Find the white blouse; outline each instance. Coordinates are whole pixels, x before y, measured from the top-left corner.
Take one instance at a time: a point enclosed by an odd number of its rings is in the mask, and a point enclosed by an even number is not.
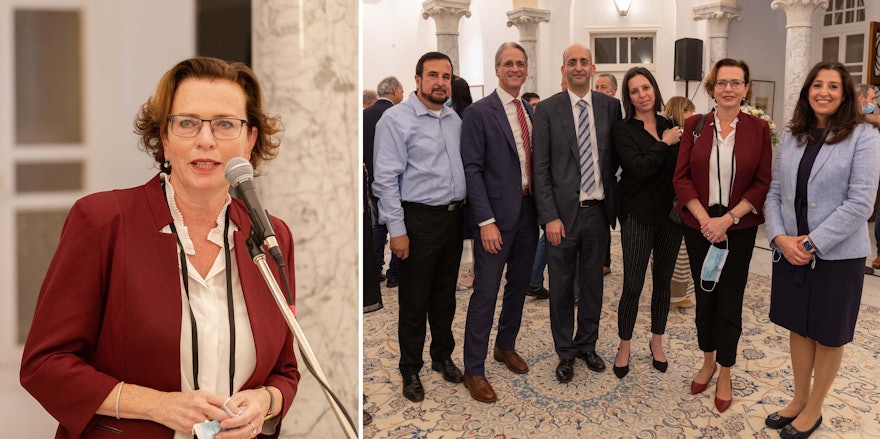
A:
[[[189,308],[192,308],[198,332],[199,382],[200,389],[229,397],[229,371],[230,337],[227,301],[225,253],[221,250],[204,279],[187,258],[187,267],[190,300],[186,295],[181,277],[182,320],[180,338],[181,389],[185,392],[194,390],[193,375],[193,356]],[[234,248],[233,232],[240,229],[231,221],[228,233],[230,246],[232,291],[235,326],[235,372],[233,380],[233,391],[237,392],[254,372],[256,364],[255,345],[237,267]],[[178,235],[186,256],[194,255],[195,251],[182,215],[176,205],[173,186],[164,174],[165,180],[166,196]],[[216,227],[209,232],[208,239],[223,249],[223,233],[226,211],[232,200],[228,195],[226,203],[217,218]],[[173,439],[192,439],[193,435],[176,432]],[[170,224],[162,229],[163,233],[171,233]]]

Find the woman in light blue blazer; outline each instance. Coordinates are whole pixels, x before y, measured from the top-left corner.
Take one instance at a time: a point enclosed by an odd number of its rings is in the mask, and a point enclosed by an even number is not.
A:
[[[812,68],[803,85],[792,119],[788,125],[773,167],[772,180],[765,205],[766,229],[773,252],[773,275],[771,291],[770,320],[790,331],[790,347],[795,389],[793,400],[784,408],[768,416],[765,422],[768,427],[780,429],[781,438],[806,438],[820,426],[822,405],[841,364],[844,345],[852,341],[862,293],[865,260],[871,251],[866,219],[871,215],[880,175],[880,134],[864,122],[857,103],[852,78],[840,62],[823,61]]]

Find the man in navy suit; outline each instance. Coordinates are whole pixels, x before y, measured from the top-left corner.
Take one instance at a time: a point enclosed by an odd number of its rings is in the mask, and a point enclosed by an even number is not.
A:
[[[380,81],[377,87],[379,98],[370,106],[363,110],[363,155],[368,177],[367,187],[371,187],[373,180],[373,163],[374,141],[376,126],[383,113],[390,108],[403,100],[403,86],[395,76],[388,76]],[[377,199],[371,194],[370,198],[373,215],[372,222],[372,238],[373,246],[372,250],[378,272],[379,283],[387,276],[382,272],[385,262],[385,246],[388,233],[386,225],[378,223]],[[399,266],[399,259],[392,253],[387,272],[388,281],[387,286],[390,288],[398,286]],[[363,257],[367,257],[366,251]]]
[[[534,200],[531,193],[531,106],[520,98],[520,89],[528,74],[527,56],[523,47],[513,41],[501,45],[495,54],[495,71],[500,83],[495,92],[469,106],[464,113],[462,128],[461,151],[467,185],[468,200],[480,242],[474,245],[474,291],[469,302],[464,341],[464,383],[475,400],[487,403],[497,401],[497,396],[486,378],[484,365],[488,350],[489,336],[494,319],[496,301],[505,265],[507,274],[493,355],[494,359],[505,364],[510,371],[521,374],[528,371],[527,363],[515,352],[515,343],[520,327],[523,306],[537,244],[537,222]]]
[[[595,72],[590,50],[581,44],[573,44],[564,51],[562,70],[568,89],[539,102],[535,115],[534,138],[534,190],[539,224],[544,224],[547,244],[550,285],[550,317],[555,349],[560,361],[556,370],[556,378],[562,383],[571,382],[574,372],[574,358],[582,358],[589,369],[598,372],[605,371],[604,360],[595,352],[603,292],[603,266],[608,237],[608,226],[615,227],[617,214],[616,169],[611,131],[614,123],[622,118],[620,102],[616,99],[590,89],[590,79]],[[575,320],[573,289],[575,273],[579,275],[579,291],[576,327]]]

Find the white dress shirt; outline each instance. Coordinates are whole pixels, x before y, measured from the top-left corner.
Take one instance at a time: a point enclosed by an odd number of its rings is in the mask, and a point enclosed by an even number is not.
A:
[[[604,188],[601,176],[601,168],[599,162],[599,156],[597,143],[595,119],[591,93],[589,90],[583,98],[579,97],[569,89],[568,92],[571,101],[575,131],[575,137],[577,137],[578,131],[579,119],[581,110],[577,102],[583,99],[586,103],[586,108],[590,124],[590,147],[592,151],[592,157],[595,181],[596,183],[593,188],[589,193],[585,192],[581,186],[580,191],[579,201],[588,200],[604,200]]]

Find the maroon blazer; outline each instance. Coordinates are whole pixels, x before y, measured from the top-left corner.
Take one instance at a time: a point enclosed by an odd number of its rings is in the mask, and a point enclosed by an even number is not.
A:
[[[173,221],[158,174],[145,185],[129,189],[97,193],[78,200],[71,209],[64,226],[59,244],[42,285],[33,321],[24,350],[20,375],[21,383],[60,424],[55,436],[62,438],[172,437],[174,432],[159,423],[94,415],[98,408],[119,381],[167,392],[181,391],[180,340],[182,309],[178,249],[175,235],[160,232]],[[230,219],[241,229],[234,233],[235,255],[256,349],[256,368],[242,388],[247,389],[261,385],[276,386],[283,394],[282,417],[286,414],[296,393],[300,376],[293,348],[293,337],[258,269],[249,257],[245,243],[251,224],[242,202],[234,200],[230,207]],[[294,251],[290,230],[282,221],[272,218],[279,245],[284,253],[289,277],[293,283]]]
[[[772,149],[769,125],[765,120],[740,112],[735,134],[734,149],[736,171],[730,197],[730,208],[736,205],[743,199],[747,199],[758,213],[745,215],[737,225],[730,226],[730,230],[754,227],[764,222],[763,209],[771,178]],[[699,223],[684,205],[689,199],[698,198],[704,208],[708,208],[709,193],[709,161],[715,134],[714,111],[707,114],[699,136],[695,140],[694,131],[701,115],[695,115],[686,119],[673,181],[673,185],[678,201],[679,213],[683,223],[692,228],[699,230]]]

